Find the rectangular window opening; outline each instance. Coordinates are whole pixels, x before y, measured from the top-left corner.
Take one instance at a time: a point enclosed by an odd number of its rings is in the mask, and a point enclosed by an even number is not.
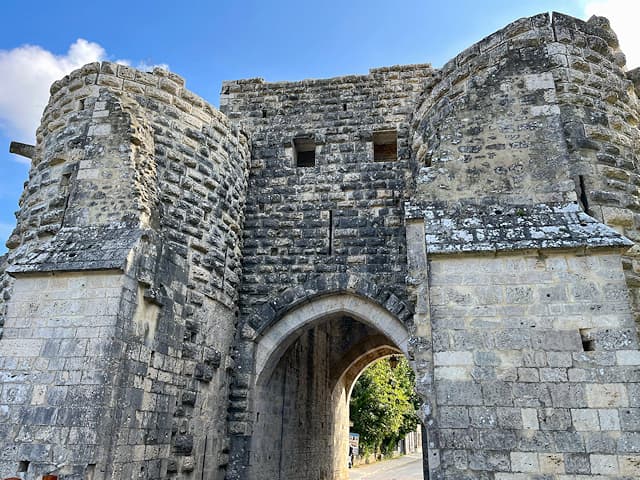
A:
[[[582,343],[583,351],[595,351],[596,349],[595,341],[592,336],[590,329],[579,329],[580,334]]]
[[[64,187],[69,185],[70,181],[71,173],[64,173],[61,178],[60,185]]]
[[[23,472],[27,472],[29,468],[30,462],[25,460],[19,462],[17,471],[21,473]]]
[[[396,130],[389,130],[385,131],[373,132],[374,161],[379,162],[383,162],[396,161],[398,156],[397,153],[397,134]]]
[[[93,480],[95,475],[96,464],[88,464],[85,470],[85,479],[88,480]]]
[[[197,342],[197,334],[198,332],[194,330],[187,330],[185,334],[186,340],[190,342],[195,343]]]
[[[300,137],[293,140],[294,147],[295,163],[297,167],[315,167],[315,142],[313,138],[306,137],[304,138]]]

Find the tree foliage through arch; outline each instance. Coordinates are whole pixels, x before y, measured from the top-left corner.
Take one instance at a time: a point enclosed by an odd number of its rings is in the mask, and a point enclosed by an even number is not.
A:
[[[350,404],[350,418],[353,423],[352,431],[360,434],[360,449],[366,453],[386,453],[392,450],[400,439],[410,432],[415,430],[419,420],[416,413],[419,406],[419,399],[414,390],[415,382],[415,375],[405,358],[401,357],[397,363],[386,358],[378,361],[366,369],[358,379],[353,389]]]

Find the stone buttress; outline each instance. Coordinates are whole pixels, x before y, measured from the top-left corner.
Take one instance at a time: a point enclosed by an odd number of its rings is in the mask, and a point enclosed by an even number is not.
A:
[[[18,473],[31,480],[48,473],[71,479],[190,477],[223,478],[227,460],[226,411],[230,344],[233,338],[240,270],[240,245],[249,153],[247,139],[218,112],[185,88],[182,78],[158,69],[152,75],[111,63],[89,64],[54,84],[38,135],[31,172],[20,202],[17,227],[9,240],[7,301],[0,351],[1,372],[0,421],[0,478]]]
[[[420,346],[415,355],[428,430],[428,469],[431,479],[488,478],[511,480],[582,478],[630,479],[640,476],[638,344],[635,316],[635,266],[633,241],[636,235],[637,216],[638,97],[626,73],[616,38],[605,19],[594,17],[586,23],[557,13],[521,19],[466,50],[444,66],[435,85],[426,89],[412,121],[415,189],[405,209],[409,246],[410,288],[417,301],[414,319]]]

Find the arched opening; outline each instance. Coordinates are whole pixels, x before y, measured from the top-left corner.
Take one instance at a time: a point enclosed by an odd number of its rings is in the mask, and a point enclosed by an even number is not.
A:
[[[253,480],[303,478],[307,480],[345,480],[349,478],[348,464],[349,438],[349,397],[355,380],[366,367],[380,358],[392,355],[407,354],[408,332],[404,324],[376,303],[351,294],[339,294],[319,298],[291,310],[255,340],[255,362],[256,384],[252,400],[253,429],[249,456],[250,468],[249,478]]]
[[[364,467],[350,471],[349,480],[402,478],[408,480],[424,480],[424,473],[422,451],[422,432],[421,423],[418,417],[420,401],[415,388],[415,373],[404,356],[392,355],[376,359],[364,368],[354,383],[350,395],[350,440],[354,448],[349,452],[354,454],[350,459],[356,467]]]

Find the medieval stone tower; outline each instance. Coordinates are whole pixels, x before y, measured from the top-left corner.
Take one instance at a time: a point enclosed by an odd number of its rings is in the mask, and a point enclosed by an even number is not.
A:
[[[403,353],[414,368],[423,405],[425,479],[438,480],[627,480],[640,477],[640,354],[635,324],[640,308],[637,242],[640,238],[639,105],[640,71],[628,72],[614,33],[603,17],[584,21],[553,13],[519,20],[461,53],[439,70],[425,64],[374,69],[367,75],[287,83],[266,83],[259,78],[223,83],[220,112],[187,90],[181,77],[161,70],[145,73],[112,63],[90,64],[55,83],[33,147],[15,144],[15,150],[33,159],[7,256],[0,260],[0,478],[91,480],[159,479],[212,480],[345,480],[349,392],[357,375],[375,359]]]

